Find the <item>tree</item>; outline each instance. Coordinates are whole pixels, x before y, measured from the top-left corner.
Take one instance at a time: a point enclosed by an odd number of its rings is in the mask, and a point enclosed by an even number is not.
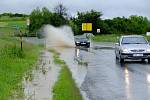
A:
[[[56,27],[62,26],[63,25],[67,25],[68,24],[68,20],[64,18],[64,17],[57,14],[58,13],[53,13],[51,19],[51,23],[50,24]]]
[[[41,11],[39,8],[34,9],[30,15],[30,24],[29,28],[30,32],[34,32],[34,33],[42,27],[43,25],[48,24],[58,27],[62,25],[68,24],[68,20],[64,17],[60,15],[57,13],[53,13],[49,11],[50,10],[45,7],[43,7]]]
[[[54,9],[55,13],[56,13],[61,16],[66,17],[67,15],[67,9],[64,5],[60,3],[60,4],[57,5]]]
[[[103,15],[102,14],[101,12],[94,11],[96,10],[91,10],[90,12],[86,11],[88,12],[78,12],[77,14],[77,18],[73,18],[72,20],[76,25],[77,26],[79,31],[78,30],[78,34],[82,34],[83,33],[82,30],[82,23],[92,23],[93,31],[91,31],[95,34],[97,32],[97,28],[100,28],[99,24],[100,25],[99,23],[101,23],[101,18],[99,18]]]
[[[41,24],[50,24],[51,22],[51,18],[53,14],[49,11],[50,10],[45,7],[42,8],[42,13],[43,23]]]
[[[105,29],[104,34],[108,33],[111,34],[145,34],[148,30],[149,29],[148,26],[148,19],[146,17],[140,16],[130,16],[129,18],[121,17],[117,17],[112,19],[112,20],[110,19],[104,20],[104,25],[106,25],[102,27]]]
[[[150,21],[148,21],[148,27],[147,31],[150,32]]]
[[[148,30],[148,19],[146,17],[140,16],[136,16],[134,15],[133,17],[133,15],[129,17],[130,22],[129,27],[130,25],[130,30],[129,31],[135,34],[145,34]]]
[[[38,30],[37,29],[41,28],[43,23],[42,13],[40,9],[38,8],[37,8],[33,10],[30,16],[30,24],[29,28],[30,32],[34,32]]]

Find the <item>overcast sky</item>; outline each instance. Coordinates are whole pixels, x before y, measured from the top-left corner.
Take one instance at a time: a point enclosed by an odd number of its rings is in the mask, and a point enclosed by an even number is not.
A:
[[[136,15],[145,16],[149,18],[150,20],[150,8],[149,3],[150,5],[150,0],[1,0],[0,3],[0,13],[7,12],[12,12],[25,13],[29,14],[34,8],[39,7],[41,7],[40,8],[45,6],[49,8],[51,10],[59,3],[61,3],[65,5],[68,9],[69,14],[72,15],[76,15],[76,12],[79,11],[85,11],[93,9],[99,11],[101,11],[103,14],[102,18],[111,18],[119,16],[123,16],[127,17],[131,15]]]

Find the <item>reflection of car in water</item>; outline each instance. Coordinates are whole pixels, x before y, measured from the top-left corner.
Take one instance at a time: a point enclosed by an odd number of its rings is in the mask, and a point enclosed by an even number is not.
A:
[[[150,62],[150,46],[148,42],[143,36],[137,35],[129,35],[127,36],[123,36],[119,39],[118,43],[115,44],[115,50],[116,58],[118,58],[120,62],[124,62],[124,59],[140,59],[144,61],[146,59],[148,59],[148,62]]]
[[[75,40],[75,45],[78,46],[83,46],[89,48],[90,46],[90,42],[87,38],[83,37],[78,38],[80,37],[76,37]]]
[[[78,64],[83,65],[89,66],[88,65],[88,53],[89,49],[87,48],[75,48],[75,54],[74,59]]]

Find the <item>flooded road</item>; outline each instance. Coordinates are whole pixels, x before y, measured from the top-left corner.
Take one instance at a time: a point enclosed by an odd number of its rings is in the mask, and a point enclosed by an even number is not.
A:
[[[127,61],[123,64],[118,63],[116,60],[114,50],[114,44],[112,43],[94,43],[91,45],[93,45],[90,49],[82,48],[56,48],[58,52],[60,52],[62,60],[63,59],[64,59],[71,71],[74,79],[80,89],[82,94],[84,98],[84,100],[150,100],[150,65],[146,62],[136,61],[130,62],[132,61]],[[26,90],[26,97],[29,98],[30,96],[35,99],[32,100],[45,100],[45,98],[51,100],[52,95],[50,95],[50,91],[51,84],[55,82],[56,78],[59,68],[57,67],[52,67],[53,65],[48,64],[49,60],[45,60],[45,57],[49,59],[53,59],[49,56],[49,54],[45,54],[43,61],[47,63],[49,67],[43,67],[47,69],[46,74],[43,74],[42,70],[42,67],[39,68],[41,69],[35,72],[38,73],[33,75],[37,77],[36,78],[30,82],[31,81],[25,81]]]
[[[136,61],[130,62],[132,61],[128,61],[123,64],[118,63],[115,58],[114,47],[113,43],[95,43],[92,48],[88,49],[82,48],[83,49],[79,48],[73,49],[75,48],[61,49],[58,50],[61,52],[61,57],[65,60],[69,67],[72,72],[73,76],[77,83],[81,90],[85,100],[150,100],[150,65],[146,62]]]
[[[58,75],[59,73],[60,67],[56,66],[53,62],[53,59],[52,54],[51,54],[47,51],[42,51],[41,53],[41,57],[38,63],[36,68],[31,72],[27,73],[24,78],[23,84],[24,92],[24,96],[25,94],[24,100],[52,100],[52,88],[54,84],[57,80]]]

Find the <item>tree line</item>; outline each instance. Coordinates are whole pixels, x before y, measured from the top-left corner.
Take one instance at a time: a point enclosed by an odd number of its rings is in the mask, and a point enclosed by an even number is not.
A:
[[[146,17],[134,15],[129,16],[128,18],[124,17],[118,17],[111,19],[103,19],[101,18],[103,14],[101,12],[94,10],[89,11],[85,12],[77,12],[77,16],[75,17],[68,17],[66,7],[61,4],[60,4],[55,7],[53,12],[49,10],[49,9],[45,7],[41,9],[38,8],[34,9],[30,15],[30,24],[29,28],[30,32],[35,32],[39,29],[44,25],[46,24],[50,24],[56,27],[58,27],[62,25],[67,25],[71,26],[73,31],[75,35],[77,35],[85,33],[85,32],[82,31],[82,23],[92,23],[92,27],[93,27],[92,33],[96,35],[100,33],[97,33],[97,29],[100,29],[101,31],[100,35],[101,34],[144,34],[148,31],[150,31],[150,22]]]
[[[6,16],[11,17],[28,17],[30,15],[18,13],[2,13],[1,15],[0,13],[0,17]]]
[[[29,28],[30,32],[35,32],[43,26],[43,25],[50,24],[56,27],[58,27],[62,25],[69,25],[69,20],[65,17],[66,15],[65,11],[64,13],[65,9],[64,7],[62,10],[62,5],[59,5],[59,7],[55,8],[55,12],[52,12],[47,9],[49,8],[44,7],[41,9],[37,8],[33,10],[30,16],[30,24]]]

